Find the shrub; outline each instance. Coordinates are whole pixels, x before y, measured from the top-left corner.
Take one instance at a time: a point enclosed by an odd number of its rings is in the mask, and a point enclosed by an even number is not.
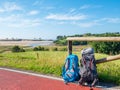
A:
[[[38,47],[34,47],[33,50],[34,51],[39,51]]]
[[[20,46],[15,46],[12,48],[12,52],[25,52],[25,50],[24,49],[19,47]]]
[[[40,47],[35,47],[34,46],[33,51],[49,51],[49,49],[44,47],[38,46]]]
[[[24,52],[26,51],[22,48],[20,48],[20,52]]]
[[[100,53],[108,54],[111,55],[115,55],[120,53],[120,49],[119,45],[120,47],[120,42],[91,42],[92,45],[95,50],[95,52]]]
[[[51,50],[53,51],[58,51],[58,48],[56,47]]]
[[[49,51],[49,48],[44,48],[44,51]]]
[[[39,46],[38,49],[40,51],[44,51],[44,47]]]

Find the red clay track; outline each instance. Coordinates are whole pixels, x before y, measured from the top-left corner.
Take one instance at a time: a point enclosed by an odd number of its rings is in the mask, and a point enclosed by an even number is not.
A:
[[[64,84],[63,81],[50,79],[41,77],[34,76],[25,74],[18,73],[5,70],[0,70],[0,90],[90,90],[90,88],[88,87],[79,86],[79,85],[71,83],[67,85]],[[92,90],[100,90],[99,88],[95,88]]]

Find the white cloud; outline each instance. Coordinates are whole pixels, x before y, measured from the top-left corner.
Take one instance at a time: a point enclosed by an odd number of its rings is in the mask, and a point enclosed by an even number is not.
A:
[[[120,23],[120,18],[103,18],[102,20],[107,22],[110,23]]]
[[[29,15],[37,15],[39,12],[40,11],[34,10],[33,10],[29,12]]]
[[[81,27],[83,27],[87,28],[92,27],[97,25],[101,25],[99,23],[95,22],[87,22],[85,23],[81,23],[77,24]]]
[[[23,10],[21,6],[18,5],[14,2],[5,2],[2,6],[1,4],[0,11],[0,12],[4,12],[17,11]]]
[[[4,8],[8,11],[21,10],[22,10],[22,8],[14,3],[7,2],[6,4],[5,2]]]
[[[81,27],[87,28],[95,26],[107,24],[111,23],[115,24],[113,23],[120,23],[120,18],[102,18],[100,19],[92,20],[88,22],[89,21],[82,22],[84,23],[78,22],[74,22],[71,24],[77,25]]]
[[[3,13],[4,11],[4,9],[0,8],[0,13]]]
[[[112,24],[116,23],[120,23],[120,18],[102,18],[94,20],[95,22],[104,24],[105,23],[114,23]]]
[[[0,17],[0,24],[5,26],[6,27],[15,27],[19,28],[23,27],[21,28],[28,27],[33,27],[41,25],[41,23],[40,19],[36,18],[32,19],[28,18],[30,19],[26,18],[25,18],[21,15],[13,15],[5,17]]]
[[[75,8],[71,8],[70,11],[70,13],[72,13],[76,11],[76,9]]]
[[[84,5],[79,8],[81,9],[86,9],[92,7],[89,5]]]
[[[34,6],[38,5],[42,5],[44,1],[45,0],[38,0],[34,2],[33,5]]]
[[[85,15],[80,14],[82,15],[79,14],[75,15],[66,14],[48,14],[50,15],[46,16],[46,19],[61,20],[83,20],[87,18],[87,16]]]
[[[76,9],[72,8],[71,8],[67,14],[49,14],[49,15],[45,17],[45,19],[52,20],[56,20],[56,22],[54,23],[59,24],[65,24],[76,25],[81,27],[86,28],[97,26],[99,26],[100,24],[100,26],[111,23],[115,24],[116,23],[120,23],[120,18],[99,18],[97,19],[91,18],[87,15],[81,14],[79,12],[78,13]]]
[[[8,27],[13,27],[17,28],[24,27],[22,28],[29,27],[35,27],[41,25],[41,22],[40,21],[36,19],[37,20],[31,19],[32,20],[26,19],[22,20],[20,22],[12,23],[8,24]]]
[[[32,4],[34,5],[38,5],[39,3],[39,1],[36,1]]]
[[[48,6],[46,7],[42,7],[46,10],[52,10],[56,8],[53,6]]]
[[[99,5],[84,5],[82,6],[78,9],[82,9],[95,8],[101,8],[103,6]]]

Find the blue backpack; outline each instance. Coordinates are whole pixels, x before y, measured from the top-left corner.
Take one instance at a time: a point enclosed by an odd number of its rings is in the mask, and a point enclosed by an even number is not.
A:
[[[65,83],[77,81],[75,80],[79,80],[80,75],[79,77],[79,68],[78,59],[77,55],[72,54],[70,55],[66,58],[66,60],[62,70],[62,76],[64,80]]]

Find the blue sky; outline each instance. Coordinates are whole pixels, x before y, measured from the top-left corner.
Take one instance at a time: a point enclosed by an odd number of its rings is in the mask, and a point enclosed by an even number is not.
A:
[[[0,0],[0,39],[3,38],[22,38],[26,39],[33,38],[51,39],[55,39],[57,35],[72,35],[77,34],[92,33],[96,33],[115,32],[120,32],[120,0]]]

